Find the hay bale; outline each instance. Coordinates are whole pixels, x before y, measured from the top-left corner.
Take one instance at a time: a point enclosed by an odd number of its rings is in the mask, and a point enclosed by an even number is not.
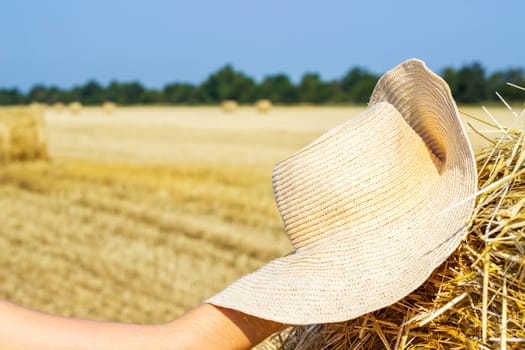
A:
[[[55,111],[60,113],[64,111],[65,107],[65,105],[61,102],[58,102],[54,103],[52,107],[54,111]]]
[[[423,285],[398,303],[349,321],[338,323],[291,327],[266,342],[262,347],[285,350],[324,349],[446,349],[454,348],[483,349],[505,348],[510,349],[523,349],[525,342],[525,208],[525,135],[523,131],[508,130],[505,139],[493,141],[493,146],[477,154],[480,192],[467,237],[445,263],[438,267]]]
[[[113,113],[114,112],[116,108],[116,104],[112,102],[108,101],[103,104],[103,109],[105,113],[109,115]]]
[[[233,113],[237,110],[238,106],[237,102],[234,100],[226,100],[222,102],[221,107],[221,108],[224,113]]]
[[[8,108],[0,110],[0,160],[5,163],[6,162],[18,160],[46,159],[48,157],[45,128],[44,120],[42,114],[30,108]]]
[[[4,163],[8,161],[9,161],[9,155],[10,135],[8,126],[1,120],[0,121],[0,163]]]
[[[82,110],[82,105],[80,102],[76,101],[69,104],[68,108],[71,114],[76,115],[80,114],[80,113]]]
[[[29,106],[30,110],[36,113],[43,113],[47,105],[42,103],[36,102],[32,102]]]
[[[260,113],[268,113],[271,111],[272,105],[271,101],[266,99],[261,100],[257,101],[256,106],[257,111]]]

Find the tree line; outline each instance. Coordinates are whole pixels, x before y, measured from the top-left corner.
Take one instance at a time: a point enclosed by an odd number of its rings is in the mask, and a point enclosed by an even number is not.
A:
[[[342,78],[324,82],[319,74],[310,72],[304,74],[298,83],[294,84],[286,74],[267,75],[260,83],[242,72],[234,69],[231,65],[225,65],[212,74],[200,84],[180,83],[169,83],[161,89],[149,89],[137,82],[123,82],[113,81],[105,87],[93,80],[70,89],[62,89],[55,86],[35,85],[26,94],[15,88],[0,88],[0,105],[18,105],[36,102],[51,104],[78,101],[85,105],[98,105],[110,100],[119,105],[154,104],[193,105],[217,104],[225,100],[235,100],[242,104],[253,103],[260,99],[269,99],[275,104],[295,104],[300,103],[325,104],[366,103],[377,81],[379,76],[361,67],[353,67]],[[480,63],[475,62],[456,69],[449,67],[443,69],[441,74],[448,83],[457,102],[462,103],[475,103],[496,100],[495,91],[499,92],[508,101],[525,101],[524,92],[505,84],[509,82],[525,87],[525,76],[523,68],[515,68],[495,72],[489,75]]]

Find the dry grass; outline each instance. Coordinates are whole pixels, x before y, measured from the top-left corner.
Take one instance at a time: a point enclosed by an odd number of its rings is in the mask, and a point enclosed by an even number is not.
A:
[[[121,107],[109,119],[101,108],[86,107],[78,117],[72,119],[66,115],[52,111],[47,112],[46,117],[49,127],[49,148],[52,155],[62,157],[103,160],[110,162],[123,162],[167,164],[194,163],[220,166],[224,164],[235,165],[240,164],[261,167],[269,175],[275,163],[288,156],[332,126],[363,109],[362,107],[342,108],[323,108],[319,109],[275,107],[272,112],[263,116],[251,107],[242,107],[234,114],[224,114],[218,107],[183,107],[179,108],[159,107]]]
[[[270,179],[246,167],[217,168],[179,165],[171,167],[121,165],[63,159],[52,163],[16,163],[0,169],[0,218],[2,233],[0,237],[0,286],[0,296],[40,310],[63,315],[143,323],[162,322],[174,318],[223,288],[230,282],[290,250],[275,210],[271,190],[265,185]]]
[[[525,178],[525,135],[522,129],[503,129],[504,138],[498,139],[483,135],[492,146],[484,149],[477,154],[480,192],[468,235],[454,254],[432,274],[430,278],[418,289],[394,305],[346,322],[329,324],[293,327],[264,344],[262,348],[295,349],[445,349],[523,349],[525,342]],[[500,129],[500,126],[490,123],[493,128]]]
[[[261,167],[269,173],[275,163],[287,157],[329,129],[363,110],[365,106],[347,107],[289,107],[273,106],[271,113],[261,115],[253,106],[240,107],[235,114],[224,114],[218,107],[121,107],[109,119],[101,107],[85,107],[77,118],[71,118],[66,114],[56,112],[52,110],[46,112],[49,137],[48,141],[50,153],[56,157],[62,157],[103,160],[110,162],[123,162],[167,164],[192,163],[220,165],[227,164],[240,164]],[[513,116],[503,108],[491,108],[491,113],[503,123],[508,123]],[[489,142],[469,129],[469,135],[478,149]],[[480,116],[489,121],[491,119],[479,108],[465,108],[467,112]],[[482,123],[465,119],[484,132],[488,127]]]

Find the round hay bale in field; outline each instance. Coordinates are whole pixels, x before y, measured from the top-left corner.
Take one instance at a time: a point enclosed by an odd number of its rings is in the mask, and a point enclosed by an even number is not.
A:
[[[226,100],[222,102],[221,107],[221,108],[224,113],[233,113],[237,110],[238,106],[237,102],[234,100]]]
[[[271,111],[272,105],[271,101],[266,99],[261,100],[257,101],[256,106],[257,111],[260,113],[268,113]]]
[[[2,131],[0,133],[0,139],[3,140],[0,144],[2,154],[1,158],[5,161],[23,160],[42,159],[46,159],[48,155],[44,120],[42,114],[34,111],[30,108],[8,108],[0,111],[0,123]]]
[[[46,104],[36,102],[32,102],[29,106],[29,107],[31,110],[32,111],[38,113],[44,112],[46,105]]]
[[[109,115],[113,113],[114,112],[116,108],[116,104],[110,101],[108,101],[103,104],[103,109],[105,113]]]
[[[69,104],[68,108],[71,114],[76,115],[80,114],[80,113],[82,110],[82,105],[80,102],[76,101]]]
[[[65,107],[64,103],[60,102],[55,102],[57,103],[54,103],[52,107],[54,111],[59,112],[59,113],[64,111]]]

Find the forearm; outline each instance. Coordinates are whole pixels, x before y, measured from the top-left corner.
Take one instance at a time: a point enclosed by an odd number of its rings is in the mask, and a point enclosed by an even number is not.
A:
[[[28,350],[86,350],[91,349],[104,350],[125,349],[129,350],[152,349],[172,350],[193,349],[241,350],[250,348],[281,328],[280,324],[246,315],[236,311],[217,307],[207,304],[201,305],[174,321],[158,325],[137,325],[76,319],[54,316],[26,309],[0,299],[0,349],[13,350],[23,349]]]
[[[101,350],[126,349],[149,349],[163,341],[162,326],[153,325],[149,326],[93,321],[60,317],[29,310],[8,302],[0,300],[0,348],[14,350],[22,349],[57,350],[63,349],[78,350],[97,349]]]

